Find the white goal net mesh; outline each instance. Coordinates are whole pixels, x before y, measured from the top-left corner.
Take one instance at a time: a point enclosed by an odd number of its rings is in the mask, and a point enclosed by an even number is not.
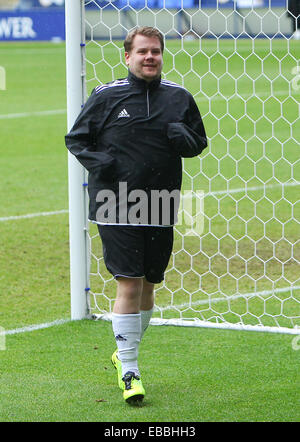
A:
[[[87,96],[95,86],[127,75],[127,69],[124,63],[123,40],[129,30],[138,25],[156,26],[165,35],[165,45],[163,77],[183,85],[193,94],[201,113],[207,133],[209,147],[198,157],[184,160],[183,197],[179,218],[181,222],[176,226],[174,248],[164,281],[156,287],[156,304],[153,323],[172,319],[182,324],[240,326],[274,327],[280,330],[300,326],[300,146],[299,96],[300,88],[300,42],[292,37],[292,22],[286,11],[286,4],[281,0],[276,2],[253,0],[239,2],[180,0],[91,1],[85,0],[85,29],[86,39],[84,51]],[[89,303],[91,314],[102,315],[111,313],[116,291],[116,283],[105,267],[100,239],[95,225],[90,225],[88,236],[90,251],[90,272]]]

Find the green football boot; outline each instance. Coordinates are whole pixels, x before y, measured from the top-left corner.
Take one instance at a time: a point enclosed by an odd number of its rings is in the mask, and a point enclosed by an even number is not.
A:
[[[122,379],[122,366],[121,362],[118,357],[117,352],[118,354],[118,350],[117,350],[112,354],[111,361],[113,365],[117,371],[118,379],[118,384],[120,389],[123,390],[125,389],[125,384],[123,380]]]
[[[136,374],[130,371],[124,375],[123,379],[122,379],[125,385],[125,388],[123,392],[123,397],[126,402],[130,404],[136,404],[140,403],[143,399],[145,395],[145,391],[143,387],[142,382],[139,376],[135,375]]]

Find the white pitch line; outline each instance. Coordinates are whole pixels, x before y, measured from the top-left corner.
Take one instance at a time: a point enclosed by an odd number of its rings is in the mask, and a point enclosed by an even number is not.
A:
[[[211,196],[227,194],[232,194],[236,193],[261,190],[266,189],[270,189],[278,187],[286,187],[299,186],[300,182],[296,181],[291,181],[293,182],[282,183],[272,184],[268,184],[260,186],[253,186],[240,188],[232,189],[217,191],[208,192],[204,195],[207,196]]]
[[[179,309],[191,307],[199,305],[205,305],[213,303],[224,302],[235,300],[240,298],[244,298],[261,297],[265,297],[270,295],[274,295],[300,289],[300,286],[290,286],[292,287],[281,288],[273,290],[266,290],[258,292],[240,294],[227,296],[225,295],[222,297],[205,299],[189,303],[185,303],[178,305],[162,307],[157,307],[156,311],[166,311],[174,309]]]
[[[22,215],[14,216],[2,217],[0,218],[0,222],[15,220],[31,218],[35,217],[46,216],[56,215],[70,212],[67,210],[63,209],[63,210],[48,212],[44,212],[34,213]]]
[[[261,92],[243,93],[237,94],[239,93],[234,93],[230,96],[225,96],[220,92],[219,92],[212,96],[201,95],[199,96],[195,96],[195,100],[198,101],[202,102],[215,101],[221,101],[225,100],[225,101],[242,98],[243,100],[247,101],[247,99],[254,98],[269,98],[279,96],[285,96],[288,98],[293,98],[299,94],[300,93],[296,92],[292,95],[288,90],[283,91],[282,89],[282,91],[278,91],[273,95],[268,92]]]
[[[270,189],[278,187],[282,187],[299,186],[300,182],[295,181],[293,182],[281,183],[262,186],[242,187],[244,188],[231,189],[218,191],[214,191],[205,193],[205,197],[209,196],[239,193],[249,191],[256,191],[266,189]],[[49,212],[43,212],[27,214],[15,216],[0,217],[0,222],[24,219],[42,216],[48,216],[60,214],[70,212],[66,209],[61,210]],[[183,194],[183,198],[187,198],[190,196]]]
[[[256,296],[267,296],[270,294],[274,294],[283,293],[293,290],[299,290],[300,286],[293,286],[295,287],[281,288],[273,291],[269,290],[253,293],[234,295],[228,297],[218,298],[214,298],[210,300],[204,300],[198,301],[194,303],[188,303],[179,305],[163,307],[164,308],[156,307],[156,311],[161,311],[159,312],[170,310],[175,308],[179,309],[181,308],[190,307],[193,305],[197,305],[206,304],[210,302],[218,302],[231,300],[236,299],[243,297],[243,298],[247,297],[248,298]],[[59,319],[54,321],[46,323],[36,324],[14,329],[1,331],[0,336],[7,335],[12,335],[29,332],[49,328],[53,326],[64,324],[73,321],[70,319]]]
[[[251,93],[245,93],[239,94],[235,93],[230,96],[223,96],[220,92],[218,95],[210,96],[205,96],[195,97],[197,101],[205,102],[210,101],[236,99],[240,98],[244,99],[256,97],[272,97],[271,93],[263,92]],[[16,113],[4,114],[0,114],[0,120],[4,119],[8,119],[23,118],[34,116],[44,116],[64,114],[68,111],[65,109],[58,109],[56,110],[37,111],[29,112]],[[293,97],[293,95],[289,94],[289,91],[277,91],[275,95],[282,96]]]
[[[52,115],[65,114],[66,113],[66,109],[60,109],[56,110],[37,111],[31,112],[16,113],[4,114],[0,114],[0,120],[3,119],[7,119],[22,118],[34,116],[47,116]]]
[[[21,328],[18,328],[10,330],[5,330],[1,332],[0,331],[0,335],[13,335],[21,333],[29,332],[43,329],[62,324],[64,324],[71,321],[71,319],[59,319],[51,322],[38,324],[26,326]]]

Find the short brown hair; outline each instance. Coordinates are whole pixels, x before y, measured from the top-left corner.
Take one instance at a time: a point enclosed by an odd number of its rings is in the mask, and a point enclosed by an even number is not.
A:
[[[142,35],[148,37],[156,37],[159,39],[162,53],[164,50],[164,39],[162,33],[157,29],[152,27],[146,26],[141,26],[143,27],[138,27],[129,32],[127,36],[124,41],[124,47],[126,52],[130,52],[132,48],[134,37],[137,35]]]

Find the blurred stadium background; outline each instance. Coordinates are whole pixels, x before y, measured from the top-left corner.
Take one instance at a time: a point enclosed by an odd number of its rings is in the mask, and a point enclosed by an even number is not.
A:
[[[197,36],[208,37],[220,36],[224,37],[248,35],[253,36],[265,36],[288,37],[294,32],[293,21],[287,13],[289,4],[298,0],[153,0],[122,0],[106,1],[86,1],[87,19],[91,26],[87,28],[87,33],[93,32],[93,38],[123,38],[127,28],[134,26],[137,14],[140,22],[148,18],[150,10],[158,10],[165,8],[157,18],[157,25],[169,37],[175,37],[181,35],[188,35],[192,38],[194,32]],[[1,0],[0,7],[0,41],[64,40],[64,0]],[[99,8],[104,17],[103,21],[106,25],[99,25],[97,15]],[[174,21],[174,25],[169,32],[169,24]],[[189,14],[185,14],[184,10],[188,10]],[[121,18],[116,20],[116,16]]]

